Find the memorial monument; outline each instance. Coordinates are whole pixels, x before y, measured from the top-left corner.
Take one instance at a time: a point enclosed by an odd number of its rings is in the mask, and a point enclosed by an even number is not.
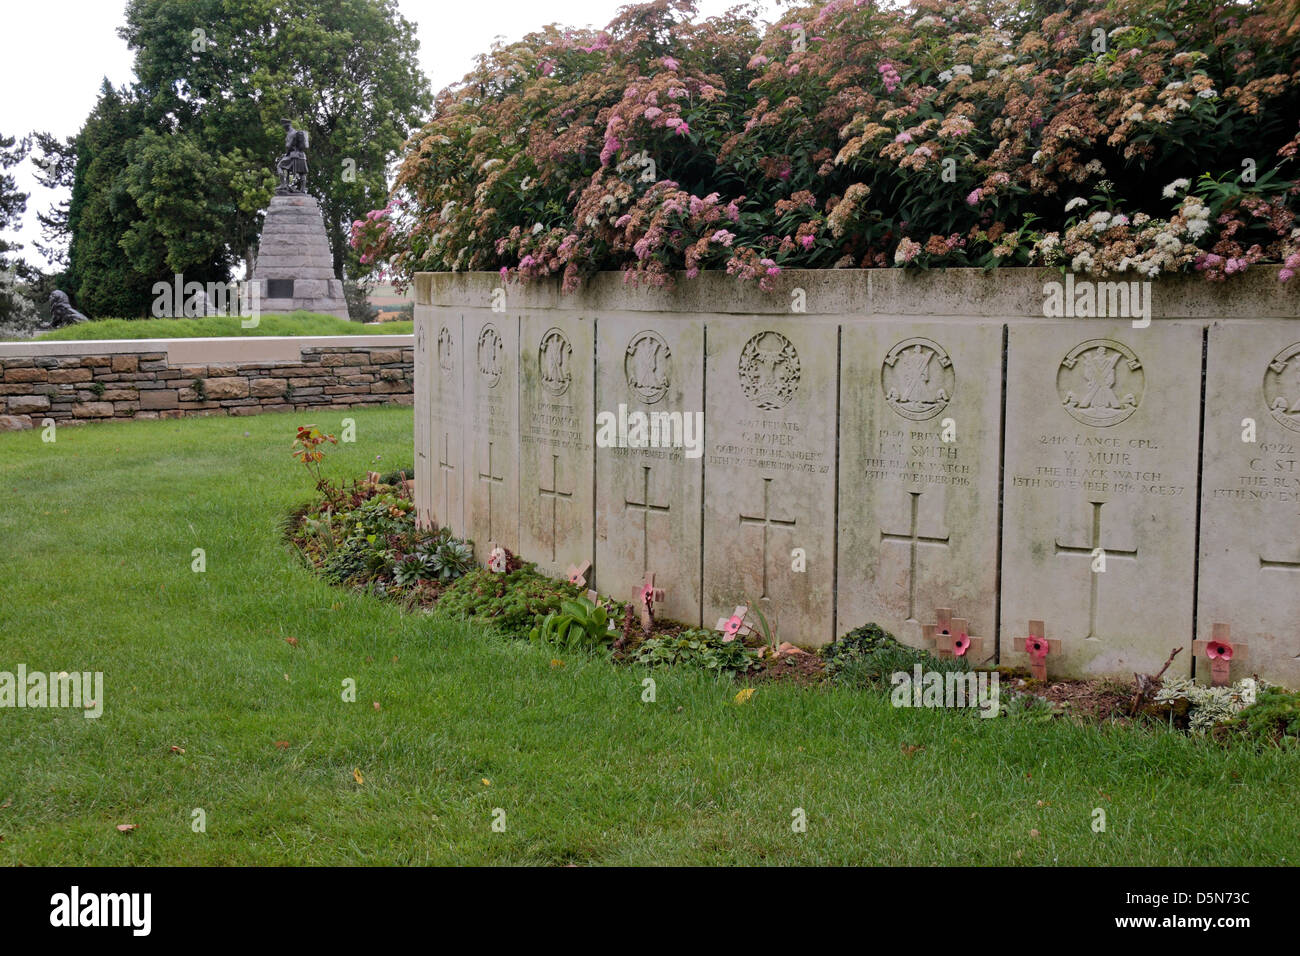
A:
[[[276,165],[280,183],[267,211],[252,279],[257,284],[261,314],[289,313],[300,310],[349,318],[342,282],[334,273],[332,254],[317,200],[306,192],[308,135],[286,119],[282,121],[286,132],[284,153]]]

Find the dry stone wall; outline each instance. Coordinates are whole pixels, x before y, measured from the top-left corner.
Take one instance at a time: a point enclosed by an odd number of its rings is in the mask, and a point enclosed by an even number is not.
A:
[[[178,418],[199,415],[251,415],[263,412],[413,403],[413,336],[362,336],[348,337],[214,339],[0,343],[0,431],[39,427],[46,418],[62,425],[98,421]]]

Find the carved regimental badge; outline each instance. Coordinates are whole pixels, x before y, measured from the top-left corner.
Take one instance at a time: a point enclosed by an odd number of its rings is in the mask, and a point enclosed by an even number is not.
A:
[[[501,379],[503,345],[500,334],[493,324],[489,323],[482,328],[477,345],[477,365],[479,373],[486,382],[489,388],[495,387]]]
[[[955,386],[955,374],[952,361],[942,347],[928,339],[913,336],[895,345],[885,357],[881,374],[881,385],[887,403],[899,415],[912,421],[922,421],[933,417],[943,410],[951,399]]]
[[[1142,364],[1133,351],[1120,343],[1110,340],[1097,339],[1084,342],[1070,351],[1061,363],[1057,376],[1058,393],[1065,408],[1072,417],[1085,424],[1101,427],[1114,425],[1127,419],[1138,407],[1144,392],[1144,372]]]
[[[571,373],[572,347],[563,333],[557,328],[551,328],[543,335],[539,348],[538,356],[540,381],[544,389],[552,395],[558,397],[566,391],[571,381]]]
[[[654,404],[664,396],[670,386],[672,377],[671,354],[666,342],[658,333],[647,330],[636,333],[627,346],[624,365],[627,384],[632,393],[647,404]]]
[[[1263,385],[1264,399],[1272,417],[1285,427],[1294,431],[1300,431],[1300,342],[1283,349],[1273,358],[1265,370]]]
[[[761,409],[770,411],[785,407],[798,389],[800,378],[800,365],[796,347],[783,335],[774,331],[765,331],[750,338],[741,349],[738,371],[742,390],[746,397]]]
[[[437,341],[438,363],[440,368],[447,373],[453,369],[453,348],[454,344],[450,330],[444,325],[440,330]]]

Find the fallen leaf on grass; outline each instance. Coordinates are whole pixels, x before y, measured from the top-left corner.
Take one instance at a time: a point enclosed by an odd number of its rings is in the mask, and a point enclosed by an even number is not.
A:
[[[377,701],[373,701],[373,707],[375,711],[381,711],[381,704]]]
[[[276,741],[274,745],[277,749],[284,750],[288,749],[290,745],[290,741]]]
[[[285,642],[291,646],[296,648],[299,644],[299,640],[295,637],[289,637],[285,638]]]
[[[172,745],[169,750],[173,753],[183,754],[186,752],[185,749],[175,745]]]
[[[1035,828],[1029,831],[1030,838],[1037,839],[1040,835],[1040,831]]]
[[[557,659],[552,659],[550,662],[550,667],[554,669],[555,668],[560,668],[565,666],[564,661]]]
[[[138,828],[138,824],[120,824],[116,826],[117,830],[124,833],[133,831]]]
[[[364,778],[359,769],[360,768],[354,768],[353,776],[355,781],[359,785],[364,785]]]
[[[481,781],[484,786],[491,786],[491,781],[487,778],[482,778]]]
[[[743,689],[736,694],[733,702],[738,705],[741,705],[749,701],[755,693],[756,689],[751,687]]]
[[[925,747],[922,745],[916,745],[902,744],[902,751],[906,756],[911,757],[916,753],[924,751]]]

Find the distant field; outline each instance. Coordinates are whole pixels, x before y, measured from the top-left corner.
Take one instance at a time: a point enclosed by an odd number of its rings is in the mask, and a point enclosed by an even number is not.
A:
[[[102,319],[57,329],[37,336],[37,340],[52,341],[116,340],[132,339],[265,336],[388,335],[413,333],[413,322],[388,322],[380,324],[362,324],[320,314],[296,313],[290,315],[262,316],[255,328],[242,328],[240,316],[214,316],[186,319]]]

